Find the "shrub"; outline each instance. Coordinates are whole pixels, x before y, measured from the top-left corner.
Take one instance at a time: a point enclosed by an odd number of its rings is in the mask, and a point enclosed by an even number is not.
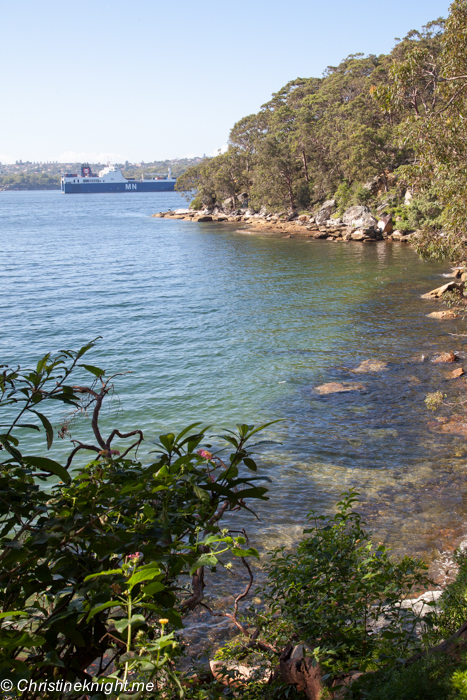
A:
[[[202,199],[199,195],[192,200],[190,204],[190,208],[194,210],[200,210],[203,208],[203,204]]]
[[[181,690],[171,662],[179,650],[173,631],[182,625],[182,618],[203,602],[205,569],[235,561],[241,562],[252,580],[247,558],[258,554],[246,545],[245,537],[232,534],[221,525],[224,513],[245,508],[249,499],[265,499],[266,488],[256,486],[256,465],[245,443],[262,428],[240,424],[236,432],[228,431],[222,436],[230,448],[230,458],[222,460],[206,441],[205,432],[196,422],[180,432],[161,435],[154,460],[148,465],[131,456],[144,440],[140,430],[123,433],[115,428],[106,438],[98,421],[104,400],[113,389],[113,378],[99,368],[81,361],[93,342],[78,351],[63,351],[54,358],[46,354],[32,370],[3,368],[0,378],[0,408],[5,417],[2,422],[0,476],[0,605],[0,680],[30,680],[37,683],[59,677],[70,682],[93,679],[88,667],[95,662],[94,675],[99,679],[127,680],[131,674],[155,681],[156,689],[169,678]],[[42,406],[59,402],[76,411],[91,411],[93,437],[85,443],[74,439],[66,465],[43,456],[24,456],[21,446],[25,430],[45,431],[48,447],[53,446],[54,430]],[[70,472],[75,456],[83,451],[96,455],[93,461]],[[71,381],[72,374],[91,375],[92,383]],[[180,576],[187,575],[192,585],[181,585]],[[24,700],[37,696],[32,691],[21,693]],[[53,475],[62,481],[52,484],[47,480]],[[63,436],[68,431],[68,423],[60,429]],[[119,440],[119,450],[114,448],[114,439]],[[113,663],[116,673],[108,675]],[[229,616],[235,621],[236,609]]]
[[[395,561],[390,558],[389,551],[382,544],[374,545],[370,533],[364,529],[361,517],[353,508],[358,493],[350,491],[343,494],[336,514],[330,518],[309,513],[309,528],[304,530],[305,537],[293,553],[280,548],[275,551],[267,568],[268,586],[264,596],[271,615],[266,617],[262,626],[274,635],[274,627],[288,628],[289,637],[306,644],[310,653],[333,675],[372,668],[377,659],[385,658],[389,664],[421,645],[416,631],[421,619],[410,608],[402,609],[400,602],[428,588],[427,566],[420,560],[408,557]]]
[[[459,664],[443,654],[434,654],[424,658],[420,659],[407,666],[403,666],[366,675],[353,685],[348,697],[360,700],[461,700],[467,697],[464,683],[466,663]]]

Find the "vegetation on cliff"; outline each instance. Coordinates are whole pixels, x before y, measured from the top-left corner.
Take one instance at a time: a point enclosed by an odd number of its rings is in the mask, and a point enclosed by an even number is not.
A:
[[[377,56],[350,55],[339,66],[326,68],[323,78],[294,79],[272,96],[259,112],[237,122],[231,130],[228,151],[187,170],[177,183],[177,190],[196,193],[196,205],[208,207],[225,202],[235,210],[240,204],[239,194],[247,194],[249,206],[258,210],[311,210],[326,199],[335,198],[341,212],[350,204],[366,204],[376,213],[393,214],[398,230],[423,230],[417,246],[420,253],[429,257],[464,259],[464,233],[467,223],[467,187],[465,122],[467,91],[467,0],[457,0],[451,5],[449,18],[432,21],[420,31],[413,30],[395,46],[390,54]]]

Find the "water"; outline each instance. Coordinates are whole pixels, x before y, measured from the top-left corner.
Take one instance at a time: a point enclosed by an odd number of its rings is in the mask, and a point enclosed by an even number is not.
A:
[[[420,294],[442,283],[443,266],[420,262],[414,252],[404,245],[335,244],[237,232],[234,227],[150,218],[154,212],[186,205],[177,193],[64,197],[60,192],[3,192],[0,197],[2,335],[0,339],[1,361],[31,363],[47,351],[78,347],[97,336],[102,336],[87,362],[112,370],[133,372],[115,381],[118,395],[104,414],[104,428],[143,429],[147,440],[196,420],[218,427],[282,419],[266,433],[283,444],[263,452],[261,471],[272,478],[271,500],[260,507],[261,523],[250,522],[254,542],[265,549],[298,538],[308,509],[329,510],[341,491],[355,485],[362,493],[365,514],[380,539],[399,551],[434,556],[463,534],[467,505],[467,453],[462,438],[442,435],[429,429],[430,416],[422,399],[431,390],[453,391],[454,383],[445,381],[447,368],[420,359],[441,350],[463,350],[463,339],[449,334],[462,332],[462,322],[429,320],[425,315],[439,306],[419,299]],[[365,385],[364,391],[318,397],[312,388],[328,381],[357,381]],[[388,371],[372,374],[353,374],[359,363],[370,358],[388,361]],[[64,457],[68,444],[57,440],[51,456]],[[86,435],[87,424],[81,420],[72,430]]]

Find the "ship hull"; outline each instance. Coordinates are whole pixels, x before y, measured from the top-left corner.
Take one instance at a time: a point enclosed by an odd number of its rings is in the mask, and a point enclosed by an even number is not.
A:
[[[138,192],[161,192],[174,191],[175,185],[175,180],[162,180],[158,181],[144,181],[105,183],[78,183],[62,182],[62,192],[68,194],[91,193],[115,193]]]

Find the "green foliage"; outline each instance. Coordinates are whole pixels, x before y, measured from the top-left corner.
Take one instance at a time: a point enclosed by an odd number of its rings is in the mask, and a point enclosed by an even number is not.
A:
[[[467,697],[465,678],[467,670],[467,665],[464,661],[460,664],[443,654],[434,654],[424,658],[420,659],[406,666],[402,666],[388,670],[380,670],[373,674],[366,675],[353,685],[348,697],[357,700],[462,700]]]
[[[60,189],[60,176],[46,173],[19,173],[17,174],[0,176],[0,190],[56,190]]]
[[[104,400],[113,388],[113,378],[100,368],[81,362],[94,343],[90,343],[77,352],[64,350],[55,357],[47,354],[30,370],[4,368],[0,380],[0,407],[3,413],[0,473],[0,603],[0,679],[41,681],[50,678],[56,668],[69,681],[91,677],[86,669],[95,662],[95,677],[108,676],[106,668],[112,660],[116,667],[114,679],[136,674],[157,683],[171,681],[181,690],[170,662],[179,651],[173,632],[182,625],[182,619],[203,601],[205,567],[228,566],[236,560],[250,571],[245,558],[258,555],[245,539],[222,527],[224,513],[249,507],[250,499],[266,499],[266,488],[257,485],[257,466],[246,443],[264,427],[241,425],[221,436],[230,449],[229,459],[222,459],[210,449],[197,449],[206,442],[205,431],[198,422],[179,432],[160,436],[155,459],[147,465],[130,456],[144,439],[140,430],[121,433],[117,428],[104,438],[98,421]],[[66,465],[42,456],[24,456],[21,447],[26,431],[44,431],[48,447],[53,443],[53,430],[43,408],[56,403],[92,413],[93,438],[85,443],[75,440]],[[95,453],[92,462],[69,471],[75,456],[82,451]],[[71,383],[71,375],[81,374],[80,383]],[[180,585],[183,576],[191,578],[191,585]],[[114,439],[119,440],[119,450],[114,448]],[[35,695],[25,692],[25,700]],[[81,377],[92,377],[90,384]]]
[[[309,209],[338,191],[339,207],[343,208],[346,203],[367,204],[372,196],[370,190],[361,186],[369,179],[377,178],[386,192],[389,188],[388,173],[409,162],[412,155],[412,146],[398,141],[398,125],[405,120],[411,109],[410,101],[399,100],[397,109],[388,109],[387,86],[395,61],[411,60],[410,55],[437,56],[440,51],[442,22],[429,24],[422,32],[412,32],[396,45],[390,55],[350,55],[337,66],[328,67],[322,78],[298,78],[289,82],[266,103],[257,114],[247,116],[234,125],[230,134],[228,151],[186,171],[177,184],[177,190],[188,192],[196,190],[205,205],[209,206],[247,191],[251,207],[265,206],[268,210],[289,209]],[[352,192],[352,203],[347,192],[350,188]]]
[[[190,208],[196,210],[201,210],[203,207],[203,205],[201,197],[197,196],[192,200],[190,204]]]
[[[429,632],[429,638],[435,643],[439,638],[447,639],[457,631],[467,620],[467,553],[459,550],[454,553],[454,558],[459,568],[455,580],[446,586],[438,602],[438,606],[435,612],[432,613],[434,631]]]
[[[388,550],[381,544],[373,545],[370,533],[365,530],[360,515],[352,509],[358,495],[351,491],[342,495],[335,517],[329,518],[311,513],[309,517],[310,526],[304,531],[305,536],[295,552],[287,553],[283,547],[275,551],[267,568],[268,586],[265,597],[272,616],[264,625],[273,629],[275,621],[283,628],[289,626],[288,635],[292,630],[295,639],[303,641],[315,657],[333,674],[372,668],[378,658],[390,663],[420,645],[415,629],[421,620],[411,609],[401,607],[400,602],[415,595],[428,586],[427,567],[422,561],[407,556],[397,562],[390,558]]]
[[[444,402],[444,396],[441,391],[438,391],[427,394],[424,401],[427,408],[432,411],[438,410],[442,406]]]
[[[420,206],[414,205],[412,213],[423,232],[416,245],[416,249],[424,258],[463,260],[467,254],[465,231],[467,220],[467,175],[465,164],[467,154],[465,136],[464,118],[467,102],[467,5],[465,0],[455,0],[450,7],[450,14],[443,28],[441,23],[430,45],[425,41],[419,42],[405,55],[398,58],[391,69],[388,84],[375,90],[375,95],[388,114],[396,115],[409,110],[399,127],[399,143],[411,149],[414,155],[413,161],[399,170],[401,177],[421,195]],[[426,216],[433,204],[436,210]],[[431,30],[436,30],[435,22],[430,24]],[[443,225],[443,232],[438,231]]]

